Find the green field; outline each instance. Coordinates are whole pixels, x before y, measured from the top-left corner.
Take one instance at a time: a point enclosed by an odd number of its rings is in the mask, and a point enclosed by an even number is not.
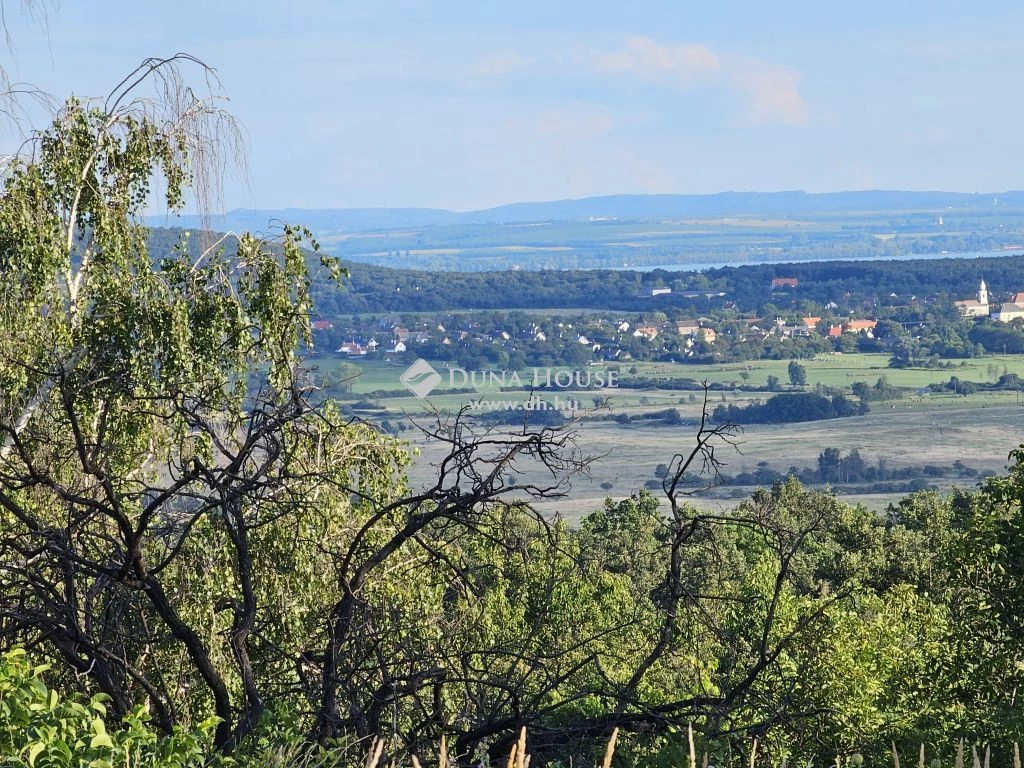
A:
[[[936,369],[894,369],[888,367],[889,356],[885,354],[835,354],[801,361],[807,372],[808,385],[812,388],[817,384],[848,389],[856,382],[874,383],[884,375],[891,385],[914,390],[925,389],[929,384],[947,382],[952,376],[975,382],[992,382],[1004,373],[1015,373],[1024,377],[1024,355],[993,356],[950,362],[956,367]],[[634,362],[617,365],[620,377],[641,376],[659,379],[683,378],[736,386],[767,387],[768,376],[775,376],[785,384],[788,380],[787,360],[760,360],[747,363],[733,363],[721,365],[698,365]],[[350,383],[353,394],[403,389],[399,378],[408,363],[371,361],[347,362],[334,357],[324,357],[312,361],[318,380],[334,383],[344,380]],[[915,395],[912,399],[923,407],[944,407],[949,404],[967,403],[981,405],[1015,403],[1018,396],[1015,392],[977,393],[966,398],[942,394]],[[664,407],[666,401],[676,401],[690,393],[664,390],[632,390],[619,388],[601,393],[610,395],[613,405],[629,407],[638,405],[640,398],[646,398]],[[395,412],[424,410],[425,403],[412,397],[381,399],[380,404]],[[430,398],[430,406],[450,410],[472,399],[470,395],[443,395]],[[480,396],[511,399],[518,393],[501,393],[497,386],[484,385],[476,389]],[[725,395],[731,402],[765,395],[737,391]],[[532,371],[524,370],[519,373],[525,383],[532,375]],[[446,370],[444,364],[435,362],[435,368],[445,376]],[[588,392],[578,395],[589,402],[595,393]],[[593,370],[607,370],[606,366],[596,366]],[[745,381],[740,374],[745,372],[749,375]],[[447,379],[439,388],[448,387]]]
[[[1024,442],[1024,395],[1015,391],[980,392],[966,396],[943,393],[918,392],[932,383],[946,382],[951,377],[986,383],[1007,372],[1024,376],[1024,356],[996,356],[955,362],[950,369],[890,369],[885,354],[844,354],[803,361],[810,389],[819,384],[847,389],[858,380],[872,384],[883,374],[891,384],[908,389],[903,399],[873,403],[867,416],[817,422],[747,427],[743,434],[739,452],[726,456],[728,474],[746,472],[765,461],[778,471],[815,465],[818,454],[826,448],[858,449],[869,462],[884,462],[891,467],[935,465],[947,467],[959,460],[980,471],[1002,472],[1008,451]],[[667,427],[636,420],[627,425],[592,420],[595,392],[560,393],[561,398],[577,397],[584,407],[578,428],[581,442],[596,458],[590,476],[576,479],[570,497],[543,505],[543,510],[574,520],[600,506],[606,496],[620,497],[636,491],[674,451],[684,449],[692,438],[693,426]],[[415,429],[429,424],[436,411],[450,414],[474,399],[509,401],[526,399],[525,392],[502,393],[496,386],[482,386],[475,395],[440,395],[421,400],[414,397],[382,398],[374,402],[384,410],[364,414],[406,426],[401,434],[419,454],[410,471],[413,483],[429,483],[435,462],[441,458],[439,447]],[[771,374],[786,383],[788,360],[705,366],[656,363],[625,363],[619,367],[621,375],[660,378],[684,378],[733,385],[764,386]],[[641,415],[646,411],[675,407],[686,420],[698,417],[702,406],[701,392],[618,388],[601,392],[609,395],[608,412]],[[318,361],[318,375],[327,379],[349,376],[353,395],[380,390],[400,390],[405,363],[349,362],[327,357]],[[732,390],[710,393],[711,405],[765,399],[767,393]],[[844,499],[880,510],[903,494],[844,495]],[[727,488],[703,496],[701,505],[728,506],[737,503],[738,488]],[[934,483],[943,490],[951,487],[953,480],[939,479]],[[601,483],[612,483],[612,489],[601,489]],[[434,365],[444,375],[444,366]]]
[[[827,386],[848,388],[857,381],[866,381],[873,384],[883,374],[893,386],[919,389],[933,383],[946,382],[952,375],[964,380],[981,382],[994,380],[987,367],[996,365],[1001,373],[1016,373],[1024,376],[1024,356],[1018,355],[995,356],[951,361],[956,367],[949,369],[894,369],[888,367],[890,356],[882,353],[871,354],[833,354],[799,362],[807,369],[808,383],[812,386],[819,383]],[[759,360],[752,362],[705,366],[653,363],[633,363],[639,375],[668,378],[682,376],[713,382],[743,384],[741,372],[746,371],[750,374],[747,384],[766,385],[768,376],[773,375],[786,383],[788,361]]]

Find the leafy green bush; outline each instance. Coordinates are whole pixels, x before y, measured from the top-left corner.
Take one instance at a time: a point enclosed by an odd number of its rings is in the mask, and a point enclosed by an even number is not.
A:
[[[48,669],[45,665],[32,667],[23,649],[16,648],[0,656],[0,751],[5,767],[52,768],[115,768],[121,766],[146,766],[150,768],[181,768],[204,765],[212,751],[212,734],[217,722],[215,718],[204,721],[191,731],[178,727],[171,736],[160,736],[150,725],[147,714],[138,707],[125,717],[119,728],[108,732],[106,721],[106,695],[98,694],[87,700],[79,696],[64,698],[45,684],[41,676]]]

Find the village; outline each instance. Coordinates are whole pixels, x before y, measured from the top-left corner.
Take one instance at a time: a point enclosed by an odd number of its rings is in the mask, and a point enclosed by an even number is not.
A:
[[[792,300],[787,311],[781,298],[792,296],[799,287],[797,278],[773,277],[759,314],[745,313],[726,299],[701,315],[673,307],[637,312],[579,312],[481,311],[422,313],[388,313],[313,321],[314,352],[349,359],[408,361],[419,357],[468,366],[587,365],[634,360],[699,363],[810,357],[824,353],[865,352],[897,352],[911,340],[923,338],[922,306],[943,319],[963,339],[962,349],[938,353],[943,356],[974,356],[981,352],[967,340],[972,323],[984,320],[1006,324],[1024,319],[1024,292],[1011,293],[1009,301],[991,304],[988,288],[982,280],[976,298],[944,304],[933,297],[899,299],[894,292],[887,307],[875,301],[876,310],[867,315],[864,302],[847,301],[846,306],[830,300],[823,305]],[[650,291],[652,302],[671,293],[672,288],[655,288]]]

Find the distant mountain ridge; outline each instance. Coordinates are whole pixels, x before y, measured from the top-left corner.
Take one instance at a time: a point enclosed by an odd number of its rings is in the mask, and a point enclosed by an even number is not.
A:
[[[978,210],[995,207],[995,199],[1000,207],[1024,208],[1024,191],[976,193],[870,190],[826,193],[809,193],[801,191],[759,192],[726,192],[705,195],[647,194],[626,194],[551,201],[514,203],[476,211],[458,212],[435,208],[237,209],[210,218],[214,230],[263,231],[275,220],[304,225],[318,233],[358,232],[462,224],[509,224],[601,218],[613,218],[634,220],[691,217],[699,218],[753,215],[779,217],[859,211],[958,210]],[[147,220],[153,226],[199,227],[202,223],[196,215],[173,219],[156,215]]]

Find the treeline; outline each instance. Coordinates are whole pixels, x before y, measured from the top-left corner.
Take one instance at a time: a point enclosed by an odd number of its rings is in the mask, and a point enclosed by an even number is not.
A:
[[[833,484],[843,486],[843,493],[910,493],[932,489],[931,482],[937,479],[950,478],[970,481],[991,476],[992,472],[976,470],[958,459],[950,467],[932,464],[892,467],[884,457],[873,461],[855,448],[843,455],[841,448],[830,447],[819,453],[816,467],[802,467],[792,466],[785,470],[777,470],[767,461],[759,462],[756,468],[723,478],[723,484],[735,486],[769,486],[792,477],[807,485]],[[849,487],[860,482],[867,485]]]
[[[947,382],[930,384],[928,389],[933,392],[950,392],[961,395],[970,395],[982,391],[996,392],[1001,391],[1024,391],[1024,379],[1014,373],[1004,373],[995,382],[978,382],[967,380],[962,380],[955,376],[951,377]]]
[[[939,297],[960,298],[973,296],[983,276],[996,294],[1024,290],[1024,255],[1001,258],[864,261],[820,261],[791,264],[753,264],[694,272],[610,270],[511,270],[469,273],[398,269],[344,261],[349,274],[339,286],[321,277],[312,286],[318,313],[328,318],[356,313],[413,312],[476,309],[550,309],[595,308],[626,311],[651,311],[671,308],[696,312],[718,307],[727,301],[746,311],[754,311],[767,304],[785,307],[807,302],[823,306],[830,301],[884,299],[883,304],[904,304],[912,298]],[[150,250],[156,260],[173,252],[183,230],[152,229],[149,236]],[[798,288],[770,291],[769,284],[774,277],[797,277]],[[193,234],[188,247],[197,254],[203,239]],[[671,286],[673,293],[651,297],[651,289]],[[236,245],[231,237],[223,245],[229,253]]]
[[[763,403],[756,402],[745,406],[738,406],[734,404],[721,404],[715,407],[712,416],[717,423],[755,424],[771,424],[790,423],[840,418],[865,414],[869,411],[866,402],[862,401],[858,404],[840,394],[834,394],[829,397],[814,393],[784,393],[772,397]]]
[[[970,331],[970,338],[973,342],[982,346],[991,353],[1008,354],[1024,354],[1024,325],[1017,320],[1012,324],[1006,324],[990,321],[975,324]]]

